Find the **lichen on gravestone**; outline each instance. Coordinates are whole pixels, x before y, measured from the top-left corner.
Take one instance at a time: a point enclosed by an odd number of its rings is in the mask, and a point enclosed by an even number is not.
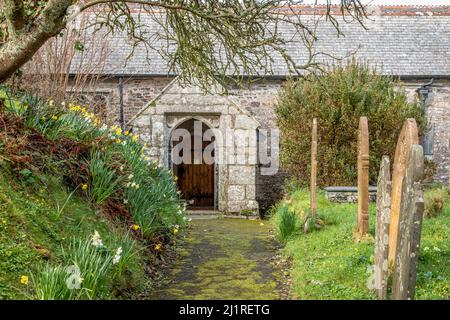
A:
[[[389,249],[389,229],[390,217],[391,195],[391,184],[390,161],[388,156],[383,156],[380,167],[377,185],[376,219],[375,244],[374,284],[374,288],[377,295],[380,300],[385,300],[387,297],[388,275],[389,271],[388,255]]]
[[[424,207],[423,191],[422,182],[424,167],[424,159],[423,150],[420,145],[412,145],[406,166],[404,178],[402,182],[402,187],[398,225],[398,239],[396,249],[392,290],[392,299],[398,300],[413,299],[414,297],[417,273],[420,241]]]

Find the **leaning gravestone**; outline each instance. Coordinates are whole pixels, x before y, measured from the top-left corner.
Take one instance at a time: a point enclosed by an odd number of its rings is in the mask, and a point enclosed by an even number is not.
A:
[[[391,186],[390,161],[388,156],[383,156],[381,163],[380,170],[378,178],[377,187],[376,218],[375,247],[375,264],[374,268],[375,276],[375,290],[379,299],[385,300],[387,296],[388,275],[389,267],[388,259],[389,231],[391,196]]]
[[[369,141],[368,122],[367,117],[361,117],[359,122],[358,139],[358,205],[357,228],[358,234],[362,236],[368,233],[369,221],[369,214],[368,210],[369,198],[369,194],[368,190],[369,184]]]
[[[412,145],[419,144],[419,141],[417,125],[415,119],[407,119],[403,125],[397,144],[395,154],[394,162],[393,166],[392,183],[391,202],[389,236],[389,263],[391,267],[394,262],[397,245],[399,222],[399,218],[403,179],[404,179],[406,167]]]
[[[316,216],[317,208],[317,197],[316,193],[317,177],[317,121],[314,117],[312,125],[312,132],[311,155],[311,169],[310,192],[310,198],[311,214],[314,218]]]
[[[395,259],[392,290],[392,299],[399,300],[414,299],[417,272],[420,240],[422,223],[424,210],[424,203],[422,185],[422,180],[424,168],[424,161],[423,150],[420,145],[415,144],[410,149],[404,177],[402,184],[400,210],[398,225],[398,236]]]

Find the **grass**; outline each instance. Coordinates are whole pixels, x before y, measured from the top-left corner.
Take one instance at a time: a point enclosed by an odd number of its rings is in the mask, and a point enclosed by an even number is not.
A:
[[[74,236],[80,239],[88,239],[96,229],[101,235],[104,243],[114,249],[120,245],[125,246],[134,246],[136,250],[142,250],[143,245],[129,239],[125,230],[113,229],[109,220],[97,212],[93,206],[82,196],[74,194],[70,197],[70,191],[61,182],[58,178],[49,176],[40,176],[36,183],[29,184],[1,175],[0,184],[0,299],[19,299],[51,297],[35,291],[31,275],[36,274],[35,280],[43,281],[42,277],[52,278],[52,274],[67,276],[65,268],[73,264],[73,260],[82,265],[77,256],[73,254]],[[145,281],[145,261],[143,256],[137,254],[127,259],[127,273],[123,272],[114,280],[111,274],[109,281],[109,289],[121,287],[126,282],[128,289],[133,288],[138,292]],[[27,286],[19,283],[22,275],[30,277],[30,282]],[[49,282],[43,286],[49,286],[42,292],[48,292],[55,283]],[[116,293],[111,289],[111,295],[103,298],[112,298]],[[61,203],[66,203],[62,211],[59,207]],[[59,295],[60,299],[67,296]]]
[[[356,204],[338,204],[330,203],[321,191],[318,196],[318,215],[325,222],[325,226],[320,230],[304,234],[299,232],[288,240],[283,252],[286,256],[291,257],[293,262],[292,271],[293,282],[292,291],[293,297],[299,299],[374,299],[377,297],[366,287],[371,274],[368,270],[373,263],[374,249],[374,243],[369,241],[356,243],[352,237],[355,225],[357,208]],[[450,224],[450,201],[447,200],[443,211],[438,217],[424,220],[423,224],[416,291],[416,299],[439,299],[448,298],[450,290]],[[298,213],[309,210],[309,193],[301,189],[295,189],[276,208],[272,221],[278,226],[280,209]],[[369,208],[370,214],[370,233],[374,236],[375,228],[375,207],[372,203]]]
[[[172,175],[145,156],[144,147],[138,140],[138,136],[122,130],[116,126],[110,127],[101,124],[98,118],[80,105],[56,105],[51,101],[44,101],[26,94],[11,94],[8,90],[0,88],[0,118],[5,128],[0,134],[0,299],[104,299],[137,297],[144,289],[149,280],[145,272],[147,262],[161,253],[151,249],[158,245],[169,243],[178,229],[186,220]],[[76,290],[68,290],[68,284],[77,282]]]

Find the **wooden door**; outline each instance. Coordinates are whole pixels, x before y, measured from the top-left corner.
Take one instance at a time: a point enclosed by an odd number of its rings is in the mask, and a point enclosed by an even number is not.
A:
[[[173,171],[177,177],[177,184],[180,191],[181,191],[181,198],[187,201],[189,209],[207,209],[212,210],[214,209],[215,173],[215,165],[205,163],[203,157],[200,164],[188,163],[182,163],[178,165],[174,165]],[[204,141],[202,144],[202,155],[205,148],[210,142]],[[192,144],[191,151],[191,158],[193,163],[194,155],[194,149]]]

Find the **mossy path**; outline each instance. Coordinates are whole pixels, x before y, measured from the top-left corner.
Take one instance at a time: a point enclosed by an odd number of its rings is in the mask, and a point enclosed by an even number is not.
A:
[[[194,219],[192,222],[193,226],[181,248],[180,258],[174,263],[169,273],[169,281],[164,287],[157,290],[152,295],[151,299],[280,299],[277,275],[270,261],[275,253],[275,247],[270,234],[270,227],[259,221],[236,219]]]

